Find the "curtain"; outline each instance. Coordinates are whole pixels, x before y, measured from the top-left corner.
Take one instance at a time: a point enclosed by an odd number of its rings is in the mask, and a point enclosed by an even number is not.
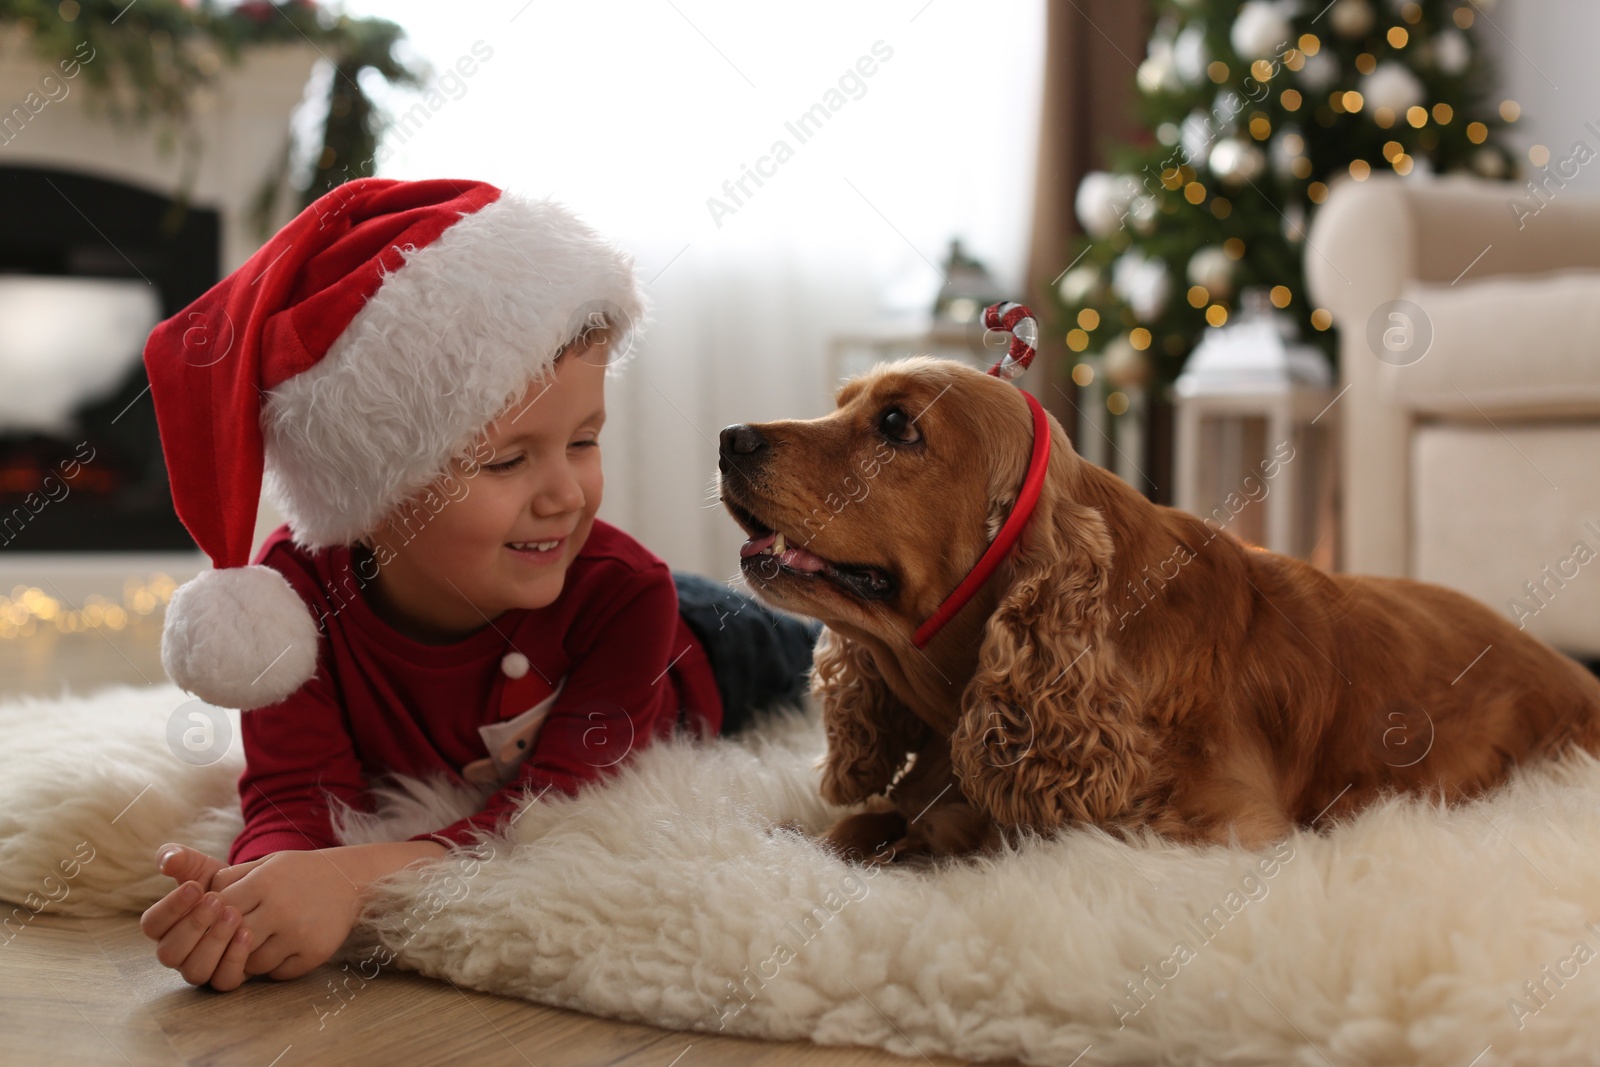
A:
[[[867,5],[834,0],[806,5],[748,5],[725,0],[601,0],[581,6],[509,0],[463,7],[411,0],[351,0],[350,10],[395,19],[436,71],[426,115],[414,107],[427,93],[372,88],[384,109],[406,126],[392,131],[377,171],[387,177],[460,176],[561,200],[634,256],[655,308],[641,342],[607,385],[608,422],[601,436],[607,487],[599,516],[634,535],[674,567],[726,580],[736,574],[743,535],[713,498],[717,432],[728,423],[818,417],[831,410],[838,381],[828,358],[830,339],[932,306],[951,238],[987,264],[1007,291],[1023,292],[1032,236],[1045,31],[1045,0],[913,0]]]
[[[717,434],[727,423],[817,417],[829,411],[838,381],[827,355],[832,338],[931,306],[950,238],[987,263],[1001,284],[1043,310],[1078,231],[1071,204],[1081,175],[1107,166],[1106,146],[1144,136],[1134,113],[1134,74],[1151,28],[1150,0],[912,0],[864,6],[838,0],[790,8],[754,7],[727,0],[600,0],[582,6],[503,0],[462,9],[421,0],[347,0],[350,12],[394,19],[435,73],[420,91],[368,87],[392,122],[376,164],[382,177],[472,177],[565,202],[634,255],[655,307],[642,340],[607,386],[609,417],[603,440],[607,485],[599,516],[626,529],[675,567],[725,579],[735,576],[741,534],[713,498]],[[1042,336],[1038,395],[1072,433],[1077,425],[1069,376],[1059,329]],[[328,69],[315,75],[296,123],[301,145],[317,145]],[[830,112],[802,142],[788,127],[820,105]],[[793,148],[783,163],[770,158],[779,139]]]
[[[1137,116],[1135,76],[1153,26],[1150,0],[1047,0],[1045,52],[1032,237],[1027,270],[1030,294],[1036,309],[1052,306],[1052,287],[1072,261],[1074,240],[1081,232],[1072,207],[1078,183],[1087,172],[1109,168],[1108,146],[1149,138]],[[1038,359],[1045,364],[1046,395],[1039,398],[1072,435],[1077,429],[1076,393],[1067,370],[1071,356],[1063,341],[1067,326],[1043,332]]]

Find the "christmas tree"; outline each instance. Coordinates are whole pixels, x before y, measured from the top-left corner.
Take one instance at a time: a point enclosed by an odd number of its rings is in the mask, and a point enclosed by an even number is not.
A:
[[[1512,100],[1489,106],[1489,69],[1476,35],[1488,0],[1312,0],[1156,0],[1158,20],[1137,80],[1142,118],[1154,137],[1112,153],[1113,171],[1086,175],[1076,194],[1076,211],[1086,235],[1058,286],[1057,322],[1072,353],[1101,353],[1110,387],[1164,386],[1173,380],[1208,325],[1223,326],[1249,290],[1259,290],[1298,327],[1299,334],[1336,358],[1330,314],[1307,302],[1302,265],[1310,219],[1340,176],[1361,181],[1384,169],[1420,181],[1435,173],[1466,172],[1489,178],[1512,177],[1516,165],[1496,136],[1519,115]],[[1113,415],[1127,408],[1126,396],[1114,391],[1106,400]],[[1072,377],[1086,385],[1092,371],[1080,363]]]

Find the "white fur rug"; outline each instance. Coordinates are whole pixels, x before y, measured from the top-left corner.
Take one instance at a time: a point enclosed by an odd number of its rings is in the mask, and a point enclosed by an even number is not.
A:
[[[880,1047],[896,1052],[1067,1065],[1132,1062],[1502,1064],[1596,1063],[1600,1013],[1600,762],[1580,754],[1530,773],[1485,802],[1449,810],[1395,801],[1322,835],[1300,834],[1275,850],[1183,849],[1152,840],[1132,847],[1093,831],[1034,841],[992,862],[866,872],[837,861],[808,839],[773,827],[790,819],[819,832],[836,812],[817,797],[815,761],[824,743],[814,715],[776,714],[745,740],[676,741],[644,751],[607,787],[530,805],[482,862],[458,854],[391,879],[337,959],[365,979],[392,965],[502,994],[663,1027]],[[171,885],[153,872],[154,847],[171,838],[224,854],[240,823],[235,792],[240,747],[205,769],[180,763],[167,744],[168,721],[187,698],[168,687],[110,690],[90,698],[0,704],[0,896],[11,901],[3,942],[40,909],[84,915],[139,912]],[[397,805],[394,837],[419,813]]]

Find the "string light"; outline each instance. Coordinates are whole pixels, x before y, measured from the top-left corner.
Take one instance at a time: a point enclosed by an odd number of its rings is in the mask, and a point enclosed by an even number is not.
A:
[[[1086,387],[1094,381],[1094,368],[1086,363],[1079,363],[1073,366],[1071,374],[1074,383],[1080,387]]]
[[[1099,313],[1094,308],[1085,308],[1080,310],[1077,316],[1078,325],[1086,331],[1092,331],[1097,328],[1100,323]]]
[[[158,572],[145,580],[134,577],[125,581],[120,604],[99,595],[89,595],[79,609],[74,609],[36,587],[16,586],[9,596],[0,595],[0,639],[33,637],[45,625],[53,626],[58,632],[73,633],[100,630],[120,631],[139,619],[164,610],[178,584],[169,576]]]

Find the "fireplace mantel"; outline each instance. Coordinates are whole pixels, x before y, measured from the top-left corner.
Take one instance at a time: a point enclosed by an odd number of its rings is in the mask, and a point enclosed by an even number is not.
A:
[[[218,210],[223,217],[222,268],[224,274],[242,264],[261,243],[248,223],[248,206],[285,145],[291,112],[299,105],[318,52],[310,44],[262,46],[250,49],[237,67],[225,67],[214,88],[197,95],[193,110],[203,146],[191,195],[195,203]],[[115,126],[88,106],[90,94],[83,72],[69,81],[56,66],[43,63],[15,33],[0,34],[0,112],[8,113],[31,93],[50,98],[40,87],[49,76],[68,90],[36,113],[18,135],[0,147],[0,159],[9,164],[48,166],[118,180],[172,197],[181,187],[182,160],[177,150],[164,153],[157,144],[155,127],[127,128]],[[286,215],[275,220],[274,228],[288,219]]]
[[[301,103],[318,51],[307,44],[262,46],[251,49],[237,66],[224,66],[214,87],[196,96],[193,111],[201,146],[197,169],[188,186],[191,203],[217,212],[220,220],[219,266],[224,274],[241,265],[261,243],[249,220],[249,207],[286,144],[291,114]],[[42,61],[14,29],[0,30],[0,118],[34,95],[27,123],[0,138],[0,164],[12,167],[39,167],[117,181],[171,198],[182,188],[183,159],[179,151],[162,152],[154,125],[131,129],[112,125],[102,109],[89,106],[91,93],[82,73],[66,79],[60,66]],[[182,582],[210,565],[201,553],[13,553],[0,553],[0,593],[19,585],[53,589],[70,602],[94,593],[115,595],[124,576],[161,571]],[[281,522],[264,504],[258,523],[258,536]],[[283,204],[273,226],[282,225],[292,205]]]

